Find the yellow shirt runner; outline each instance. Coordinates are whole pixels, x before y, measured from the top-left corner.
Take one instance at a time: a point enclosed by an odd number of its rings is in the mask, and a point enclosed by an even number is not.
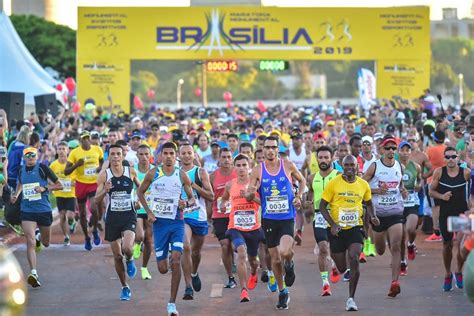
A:
[[[103,152],[101,148],[91,144],[91,148],[87,151],[79,147],[71,151],[68,158],[68,162],[75,164],[80,158],[84,159],[84,164],[75,170],[76,174],[76,180],[82,183],[88,184],[92,184],[97,182],[97,176],[98,178],[97,169],[100,164],[100,160],[103,160]]]
[[[75,176],[76,172],[75,171],[71,174],[67,176],[64,174],[66,163],[62,164],[56,159],[50,166],[50,168],[58,177],[63,186],[63,190],[57,190],[51,191],[55,197],[68,198],[75,198],[75,184],[74,186]]]

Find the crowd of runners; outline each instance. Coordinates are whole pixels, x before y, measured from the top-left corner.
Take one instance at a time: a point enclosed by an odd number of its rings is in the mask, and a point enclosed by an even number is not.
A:
[[[56,119],[46,113],[32,114],[29,120],[10,122],[2,110],[1,143],[2,193],[8,214],[18,214],[18,221],[11,221],[12,228],[25,235],[29,267],[28,284],[35,288],[45,282],[37,268],[36,253],[49,244],[53,219],[52,200],[57,206],[65,247],[70,245],[71,234],[84,234],[84,250],[91,251],[105,240],[110,244],[115,268],[121,284],[119,300],[131,300],[132,292],[128,280],[138,274],[144,280],[158,277],[148,265],[154,253],[160,274],[171,273],[170,297],[167,306],[168,315],[178,315],[176,304],[182,275],[186,286],[181,299],[193,300],[195,292],[199,292],[206,278],[198,273],[206,235],[216,236],[221,248],[221,258],[215,258],[217,266],[221,259],[225,270],[225,288],[240,288],[240,302],[250,302],[252,291],[259,282],[265,283],[275,299],[277,309],[289,309],[291,285],[305,280],[297,276],[298,264],[293,258],[301,243],[314,243],[322,283],[321,296],[331,296],[331,285],[342,280],[349,283],[346,311],[358,311],[355,296],[360,275],[359,266],[370,258],[388,252],[392,258],[386,286],[380,285],[392,298],[401,293],[400,276],[406,276],[417,255],[416,234],[421,231],[428,235],[426,241],[443,243],[444,282],[439,286],[445,291],[463,287],[463,263],[473,243],[462,234],[448,231],[448,217],[463,214],[471,209],[471,165],[474,161],[474,116],[466,109],[450,108],[435,114],[433,107],[414,109],[388,102],[364,114],[341,105],[299,108],[278,106],[262,112],[254,108],[198,109],[174,110],[153,108],[130,115],[98,107],[86,114],[62,110]],[[315,240],[303,240],[302,229],[313,229]]]

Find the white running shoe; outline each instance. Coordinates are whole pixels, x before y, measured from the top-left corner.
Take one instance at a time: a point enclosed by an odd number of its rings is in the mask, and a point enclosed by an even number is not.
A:
[[[179,316],[179,314],[176,308],[176,305],[173,303],[168,303],[167,308],[168,316]]]
[[[358,311],[358,308],[353,298],[348,298],[347,302],[346,303],[346,311]]]

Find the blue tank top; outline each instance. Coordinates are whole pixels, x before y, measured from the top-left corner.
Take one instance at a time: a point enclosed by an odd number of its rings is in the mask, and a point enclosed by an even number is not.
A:
[[[200,221],[207,221],[207,217],[205,201],[203,197],[201,197],[195,189],[192,189],[194,198],[196,202],[196,207],[190,209],[186,209],[184,213],[184,218],[192,219]],[[196,177],[199,177],[199,167],[195,166],[186,172],[192,183],[200,184],[196,182]],[[183,187],[181,195],[181,199],[188,200],[188,197]],[[202,187],[202,184],[199,185]]]
[[[26,165],[21,166],[20,182],[22,185],[22,192],[21,211],[31,213],[52,212],[52,209],[49,200],[47,192],[40,193],[36,192],[34,188],[38,186],[46,187],[48,183],[41,175],[40,166],[38,162],[32,170],[27,172]]]
[[[293,205],[294,195],[292,182],[287,175],[284,169],[283,161],[280,158],[280,167],[278,173],[275,175],[270,174],[267,170],[264,161],[262,164],[261,185],[260,183],[259,193],[261,198],[262,218],[274,220],[283,220],[294,219],[296,213]]]

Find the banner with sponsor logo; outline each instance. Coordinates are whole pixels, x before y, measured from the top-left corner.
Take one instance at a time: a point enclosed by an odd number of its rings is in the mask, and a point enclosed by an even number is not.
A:
[[[375,104],[376,94],[376,79],[372,71],[364,68],[360,68],[358,72],[358,81],[359,97],[360,103],[365,111],[366,110],[370,109],[371,105]]]
[[[137,59],[180,60],[236,59],[332,60],[430,60],[430,50],[429,7],[367,8],[289,8],[267,7],[214,7],[146,8],[142,7],[132,8],[120,7],[114,8],[80,7],[78,11],[77,52],[77,72],[79,100],[94,96],[100,105],[107,98],[106,90],[112,95],[114,100],[122,104],[128,103],[130,90],[130,60]]]

